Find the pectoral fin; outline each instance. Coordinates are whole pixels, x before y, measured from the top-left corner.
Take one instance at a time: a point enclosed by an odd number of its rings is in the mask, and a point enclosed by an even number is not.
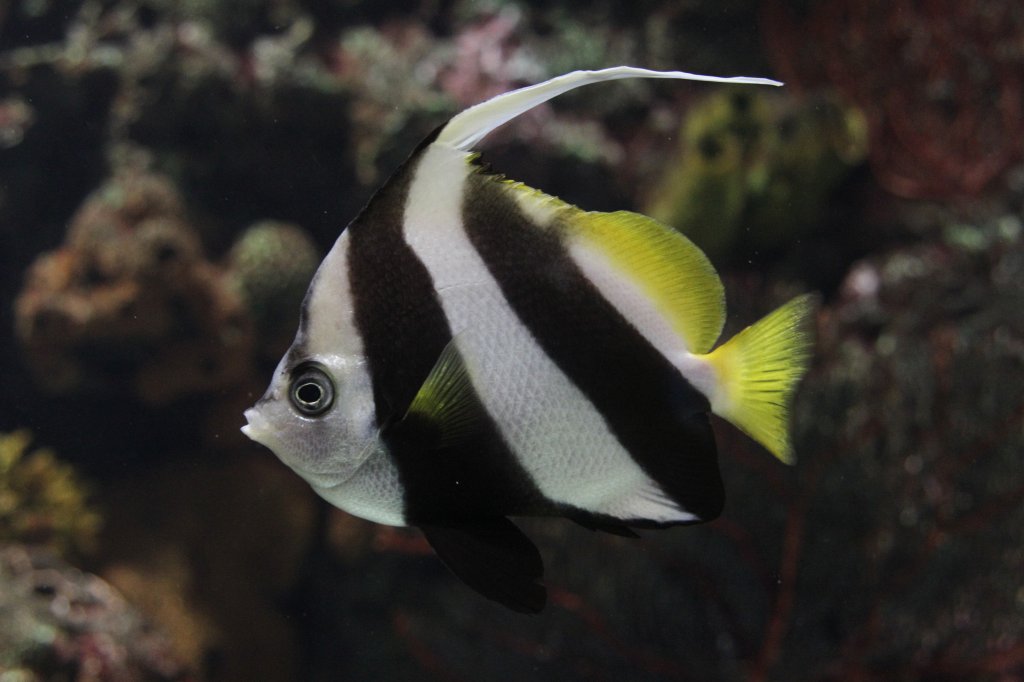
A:
[[[470,587],[486,597],[518,612],[534,614],[542,610],[546,601],[546,590],[538,581],[544,576],[542,559],[535,545],[509,519],[501,517],[489,519],[442,524],[419,524],[420,529],[439,557],[451,571]]]
[[[434,437],[429,439],[435,447],[450,447],[467,440],[480,429],[485,413],[476,395],[455,341],[453,338],[444,348],[402,420],[402,426],[407,429],[419,427],[430,431]]]

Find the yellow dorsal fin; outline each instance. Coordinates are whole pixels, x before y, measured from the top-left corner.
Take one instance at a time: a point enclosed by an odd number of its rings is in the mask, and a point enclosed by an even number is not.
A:
[[[816,296],[804,295],[792,300],[741,332],[705,357],[706,361],[714,368],[717,380],[716,395],[711,396],[712,411],[731,422],[764,446],[783,462],[792,463],[794,459],[789,434],[789,409],[798,383],[807,370],[811,355],[812,336],[808,321],[816,305]]]
[[[626,211],[607,213],[575,210],[564,213],[571,238],[584,239],[602,252],[612,265],[637,284],[659,312],[665,317],[691,353],[706,353],[720,336],[725,317],[725,303],[723,286],[713,266],[700,249],[680,233],[646,216]]]

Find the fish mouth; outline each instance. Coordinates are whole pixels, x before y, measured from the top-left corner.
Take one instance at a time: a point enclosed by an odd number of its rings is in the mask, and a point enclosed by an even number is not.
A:
[[[315,487],[327,489],[337,486],[351,476],[351,472],[339,471],[334,463],[329,462],[324,464],[322,469],[293,456],[286,447],[280,447],[279,437],[268,421],[265,415],[260,412],[257,405],[246,410],[243,414],[248,423],[241,427],[242,433],[255,442],[270,450],[278,459],[291,468]]]
[[[243,414],[247,422],[240,430],[245,435],[252,440],[261,444],[265,444],[261,437],[265,432],[265,424],[259,415],[258,411],[254,407],[246,410]]]

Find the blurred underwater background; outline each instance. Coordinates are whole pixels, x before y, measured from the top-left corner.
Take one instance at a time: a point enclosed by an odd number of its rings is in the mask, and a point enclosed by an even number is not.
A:
[[[0,0],[0,682],[47,680],[345,680],[1024,681],[1024,5],[1014,0],[594,0],[395,0]],[[449,574],[416,531],[374,525],[327,506],[272,454],[241,436],[242,410],[261,394],[295,329],[301,299],[312,273],[345,224],[424,136],[460,109],[507,90],[576,69],[618,65],[783,79],[783,89],[637,81],[591,86],[543,106],[491,135],[480,149],[495,170],[590,210],[639,210],[675,226],[704,248],[724,279],[730,309],[724,339],[800,291],[821,292],[814,365],[798,394],[794,427],[797,465],[787,468],[735,430],[715,423],[728,502],[721,518],[707,525],[645,533],[642,541],[594,533],[563,520],[523,521],[545,556],[550,603],[541,616],[524,617],[482,599]]]

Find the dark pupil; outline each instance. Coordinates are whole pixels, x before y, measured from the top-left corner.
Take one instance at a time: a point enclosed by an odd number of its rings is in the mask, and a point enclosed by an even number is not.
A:
[[[310,382],[300,385],[296,392],[296,395],[299,401],[307,405],[314,405],[320,401],[324,392],[321,387],[314,383]]]

